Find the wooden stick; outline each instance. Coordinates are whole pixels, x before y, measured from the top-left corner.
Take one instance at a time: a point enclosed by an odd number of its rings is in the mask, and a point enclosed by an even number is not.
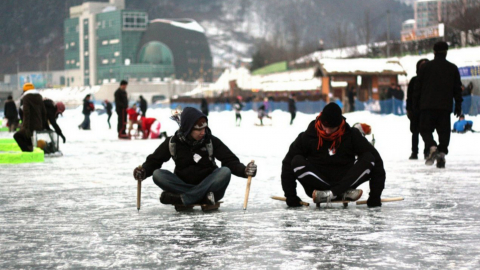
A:
[[[275,196],[271,196],[272,199],[282,201],[286,201],[286,198],[284,197]],[[300,201],[300,204],[305,206],[309,206],[310,204],[306,202]]]
[[[248,176],[248,179],[247,184],[245,197],[243,207],[244,210],[246,210],[249,196],[250,188],[251,184],[252,176]],[[254,162],[254,160],[250,161],[253,162]]]
[[[387,198],[381,199],[381,202],[389,202],[402,201],[405,199],[402,197],[395,197],[391,198]],[[358,201],[357,200],[356,205],[362,205],[367,204],[367,200],[362,200],[364,201]]]
[[[143,181],[139,180],[138,179],[137,188],[137,208],[138,212],[140,210],[141,202],[141,182]]]

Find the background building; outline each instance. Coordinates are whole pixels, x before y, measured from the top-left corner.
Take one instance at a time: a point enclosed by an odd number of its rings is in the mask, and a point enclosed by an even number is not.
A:
[[[70,8],[70,17],[64,21],[65,41],[65,77],[67,86],[84,86],[118,82],[123,79],[142,82],[162,81],[166,78],[175,78],[188,81],[203,80],[212,81],[212,58],[207,40],[202,27],[193,20],[156,20],[149,22],[147,12],[131,10],[124,10],[125,5],[124,0],[110,0],[109,3],[86,2],[81,5]]]

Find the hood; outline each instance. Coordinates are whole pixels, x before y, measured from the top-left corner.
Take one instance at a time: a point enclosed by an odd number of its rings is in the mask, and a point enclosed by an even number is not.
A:
[[[182,111],[180,119],[180,129],[182,133],[186,136],[189,135],[193,127],[197,121],[199,119],[203,117],[207,118],[207,122],[208,124],[208,120],[207,116],[197,109],[196,109],[192,107],[187,107]]]

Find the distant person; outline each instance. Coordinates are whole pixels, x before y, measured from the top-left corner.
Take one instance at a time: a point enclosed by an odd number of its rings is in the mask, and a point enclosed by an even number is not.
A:
[[[23,87],[24,92],[21,98],[23,106],[23,112],[22,125],[19,131],[14,134],[14,138],[19,146],[23,152],[33,152],[33,147],[32,138],[34,131],[40,131],[44,129],[44,123],[47,121],[46,116],[46,110],[43,101],[43,99],[39,92],[35,88],[32,83],[26,83]]]
[[[470,112],[472,101],[473,84],[471,81],[466,87],[462,87],[462,97],[463,101],[462,106],[462,110],[463,114],[470,114]]]
[[[350,86],[348,89],[347,94],[349,105],[349,112],[354,112],[355,110],[355,101],[356,91],[354,86]]]
[[[268,98],[266,97],[265,96],[264,101],[260,107],[258,109],[258,117],[260,121],[260,125],[263,126],[263,120],[265,117],[270,119],[272,118],[268,113],[269,107]]]
[[[242,110],[245,105],[242,101],[243,97],[239,95],[236,99],[234,105],[235,116],[235,120],[236,126],[240,126],[242,120],[241,113]]]
[[[11,95],[9,95],[4,105],[4,115],[8,122],[7,123],[9,130],[9,132],[15,132],[18,126],[19,120],[18,115],[18,111],[15,103]]]
[[[80,130],[81,129],[85,130],[89,130],[91,129],[90,124],[90,115],[93,110],[94,112],[94,106],[92,102],[90,101],[91,97],[91,95],[89,94],[87,94],[84,99],[83,102],[83,107],[82,112],[84,115],[84,121],[78,126]]]
[[[138,124],[138,120],[139,114],[136,104],[133,104],[131,108],[127,109],[128,119],[128,131],[127,136],[130,136],[130,134],[134,124]],[[138,127],[137,129],[137,134],[138,132]]]
[[[146,117],[146,113],[148,106],[147,102],[141,94],[139,97],[139,103],[141,114],[142,116]]]
[[[405,95],[404,91],[401,89],[400,85],[397,84],[395,87],[394,94],[394,114],[397,115],[404,115],[403,102]]]
[[[458,121],[454,123],[454,124],[452,132],[461,133],[465,133],[468,131],[476,132],[472,129],[473,123],[473,121],[467,120],[465,120],[465,116],[463,115],[461,115]]]
[[[389,114],[394,112],[394,102],[393,97],[394,99],[394,94],[396,91],[396,83],[394,83],[392,82],[390,87],[387,90],[385,100],[385,108],[386,114]]]
[[[296,97],[294,93],[292,93],[289,98],[288,103],[288,109],[291,115],[291,118],[290,125],[292,125],[294,120],[296,116],[297,111],[296,102]]]
[[[208,105],[209,107],[207,100],[204,98],[202,98],[201,101],[201,109],[202,113],[206,115],[207,117],[209,113],[209,109]]]
[[[291,145],[282,163],[281,182],[287,205],[291,207],[301,206],[301,201],[297,194],[297,181],[302,185],[307,195],[312,198],[315,203],[329,202],[335,200],[345,200],[356,201],[362,196],[363,191],[357,188],[363,183],[369,181],[370,191],[367,203],[369,207],[381,207],[381,195],[384,188],[386,176],[382,159],[372,144],[360,133],[359,129],[350,127],[343,116],[341,109],[337,104],[332,102],[325,106],[323,110],[309,125],[305,132],[301,132]],[[369,132],[368,126],[364,124],[365,132]]]
[[[116,112],[118,117],[117,130],[119,139],[120,138],[129,138],[126,133],[127,113],[126,111],[128,107],[128,99],[126,90],[127,88],[128,82],[124,80],[122,80],[118,89],[116,90],[114,95],[115,99]]]
[[[54,103],[51,99],[44,99],[44,104],[46,111],[47,120],[44,124],[45,129],[47,130],[51,130],[49,124],[52,125],[55,131],[60,138],[62,138],[64,144],[65,142],[66,144],[66,139],[61,129],[57,123],[57,121],[58,115],[62,114],[65,110],[65,105],[61,102]]]
[[[110,129],[111,129],[110,118],[111,120],[113,105],[112,107],[112,103],[110,103],[107,99],[101,104],[104,106],[106,113],[108,116],[107,121],[109,128]]]
[[[408,159],[414,160],[418,160],[418,154],[419,150],[418,146],[419,142],[420,126],[420,112],[415,110],[413,106],[413,102],[415,87],[415,83],[417,79],[417,76],[413,76],[408,84],[406,105],[407,115],[410,121],[410,130],[412,134],[412,151],[411,155]],[[416,73],[418,74],[419,69],[429,60],[427,59],[422,59],[417,62],[416,67]],[[424,146],[424,158],[426,159],[429,153],[429,149]]]
[[[414,109],[420,112],[420,131],[426,147],[429,149],[429,155],[426,161],[426,165],[433,165],[436,160],[437,168],[445,168],[445,157],[448,153],[448,148],[450,140],[450,131],[451,123],[450,116],[453,106],[453,99],[455,99],[455,107],[454,112],[456,116],[462,115],[462,103],[460,75],[457,66],[446,60],[448,45],[445,41],[436,42],[433,48],[435,57],[434,60],[425,63],[419,71],[415,85]],[[436,130],[439,138],[439,144],[436,143],[433,137],[434,130]]]
[[[159,139],[163,137],[167,138],[167,136],[166,132],[160,132],[161,130],[161,123],[157,119],[144,117],[142,116],[139,121],[139,126],[141,129],[143,137],[141,138],[146,139]]]

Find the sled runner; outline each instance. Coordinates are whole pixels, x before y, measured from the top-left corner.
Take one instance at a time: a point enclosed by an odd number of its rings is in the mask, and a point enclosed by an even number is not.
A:
[[[174,205],[176,211],[179,212],[191,210],[195,209],[194,208],[194,207],[199,206],[201,207],[202,211],[206,212],[216,210],[220,207],[221,203],[223,203],[221,200],[214,205],[201,204],[185,205]]]
[[[363,201],[332,201],[329,203],[343,203],[343,207],[347,207],[349,203],[356,203],[356,205],[363,205],[367,204],[367,201],[365,200],[361,200]],[[381,200],[382,203],[389,202],[403,201],[405,199],[402,197],[395,197],[391,198],[385,198]],[[283,201],[287,201],[285,197],[274,196],[270,197],[275,200]],[[305,206],[309,206],[310,204],[302,201],[301,204]],[[317,206],[318,208],[320,205],[320,203],[318,203]]]

